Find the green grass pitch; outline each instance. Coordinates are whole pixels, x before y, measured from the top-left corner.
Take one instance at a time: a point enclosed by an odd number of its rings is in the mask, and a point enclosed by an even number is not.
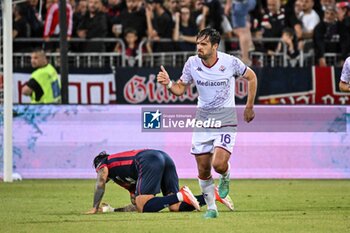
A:
[[[241,232],[250,233],[257,232],[278,233],[282,232],[315,233],[325,232],[330,233],[341,233],[350,232],[350,180],[232,180],[230,193],[235,203],[236,210],[230,213],[222,204],[218,203],[220,214],[218,219],[203,220],[202,216],[206,208],[202,207],[202,212],[171,213],[166,210],[159,213],[140,214],[136,213],[111,213],[92,215],[82,214],[91,208],[95,181],[91,180],[25,180],[20,182],[8,183],[0,183],[0,233],[15,232],[57,232],[61,233],[74,232],[139,232],[146,233],[151,232],[182,233],[189,232],[193,233],[212,232],[228,233],[232,232],[237,233]],[[109,183],[103,201],[110,203],[114,208],[129,204],[129,194],[115,184]],[[181,180],[180,184],[189,186],[195,194],[199,194],[198,182],[194,180]]]

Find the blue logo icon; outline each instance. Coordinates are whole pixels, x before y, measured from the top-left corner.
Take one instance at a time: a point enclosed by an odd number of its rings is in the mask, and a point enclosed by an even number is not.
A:
[[[161,117],[162,113],[157,110],[156,112],[152,111],[147,111],[143,112],[143,128],[146,129],[157,129],[161,128]]]

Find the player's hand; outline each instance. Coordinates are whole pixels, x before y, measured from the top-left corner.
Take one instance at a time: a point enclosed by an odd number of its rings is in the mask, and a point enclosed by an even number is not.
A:
[[[165,85],[169,84],[170,80],[169,76],[167,72],[163,66],[159,67],[161,68],[161,71],[158,73],[157,78],[157,82],[163,85]]]
[[[136,197],[135,193],[131,192],[130,193],[130,200],[133,205],[136,205]]]
[[[254,110],[251,108],[245,108],[244,113],[244,120],[248,123],[254,119],[255,115]]]
[[[95,214],[99,211],[97,210],[99,209],[93,208],[91,209],[84,214]]]

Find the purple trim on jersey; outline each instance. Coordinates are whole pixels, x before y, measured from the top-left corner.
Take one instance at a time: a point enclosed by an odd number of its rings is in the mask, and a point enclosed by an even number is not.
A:
[[[199,156],[207,154],[212,154],[210,151],[208,152],[206,152],[202,153],[204,152],[200,153],[190,153],[195,156]]]
[[[242,75],[243,77],[247,71],[248,67],[246,66],[244,71]]]
[[[223,149],[229,153],[231,156],[231,152],[229,151],[225,148],[221,146],[214,146],[214,150],[216,147]]]
[[[206,67],[209,68],[213,68],[211,67],[215,66],[216,62],[217,63],[219,59],[218,55],[217,58],[213,65],[209,66],[208,66],[204,63],[202,59],[201,60],[202,64]]]
[[[235,124],[233,125],[225,125],[218,127],[201,127],[204,128],[217,129],[223,128],[226,127],[236,127],[239,125]]]

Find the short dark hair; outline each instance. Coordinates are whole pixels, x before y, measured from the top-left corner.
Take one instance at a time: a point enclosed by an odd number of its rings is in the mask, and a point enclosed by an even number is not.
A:
[[[220,43],[221,37],[220,33],[215,29],[211,28],[206,28],[202,30],[197,34],[197,40],[202,37],[206,38],[208,37],[212,45]]]
[[[95,169],[100,166],[100,165],[103,161],[104,160],[110,155],[108,154],[104,151],[101,152],[94,158],[93,162],[93,166]]]
[[[150,3],[148,4],[154,3],[158,3],[162,5],[163,5],[164,1],[165,0],[146,0],[146,3]]]
[[[295,35],[293,34],[295,34],[293,29],[288,27],[286,28],[284,28],[282,32],[283,33],[285,33],[292,37]]]
[[[136,35],[137,37],[138,35],[137,30],[136,30],[133,28],[126,28],[124,32],[124,36],[125,36],[129,33],[132,33]]]

